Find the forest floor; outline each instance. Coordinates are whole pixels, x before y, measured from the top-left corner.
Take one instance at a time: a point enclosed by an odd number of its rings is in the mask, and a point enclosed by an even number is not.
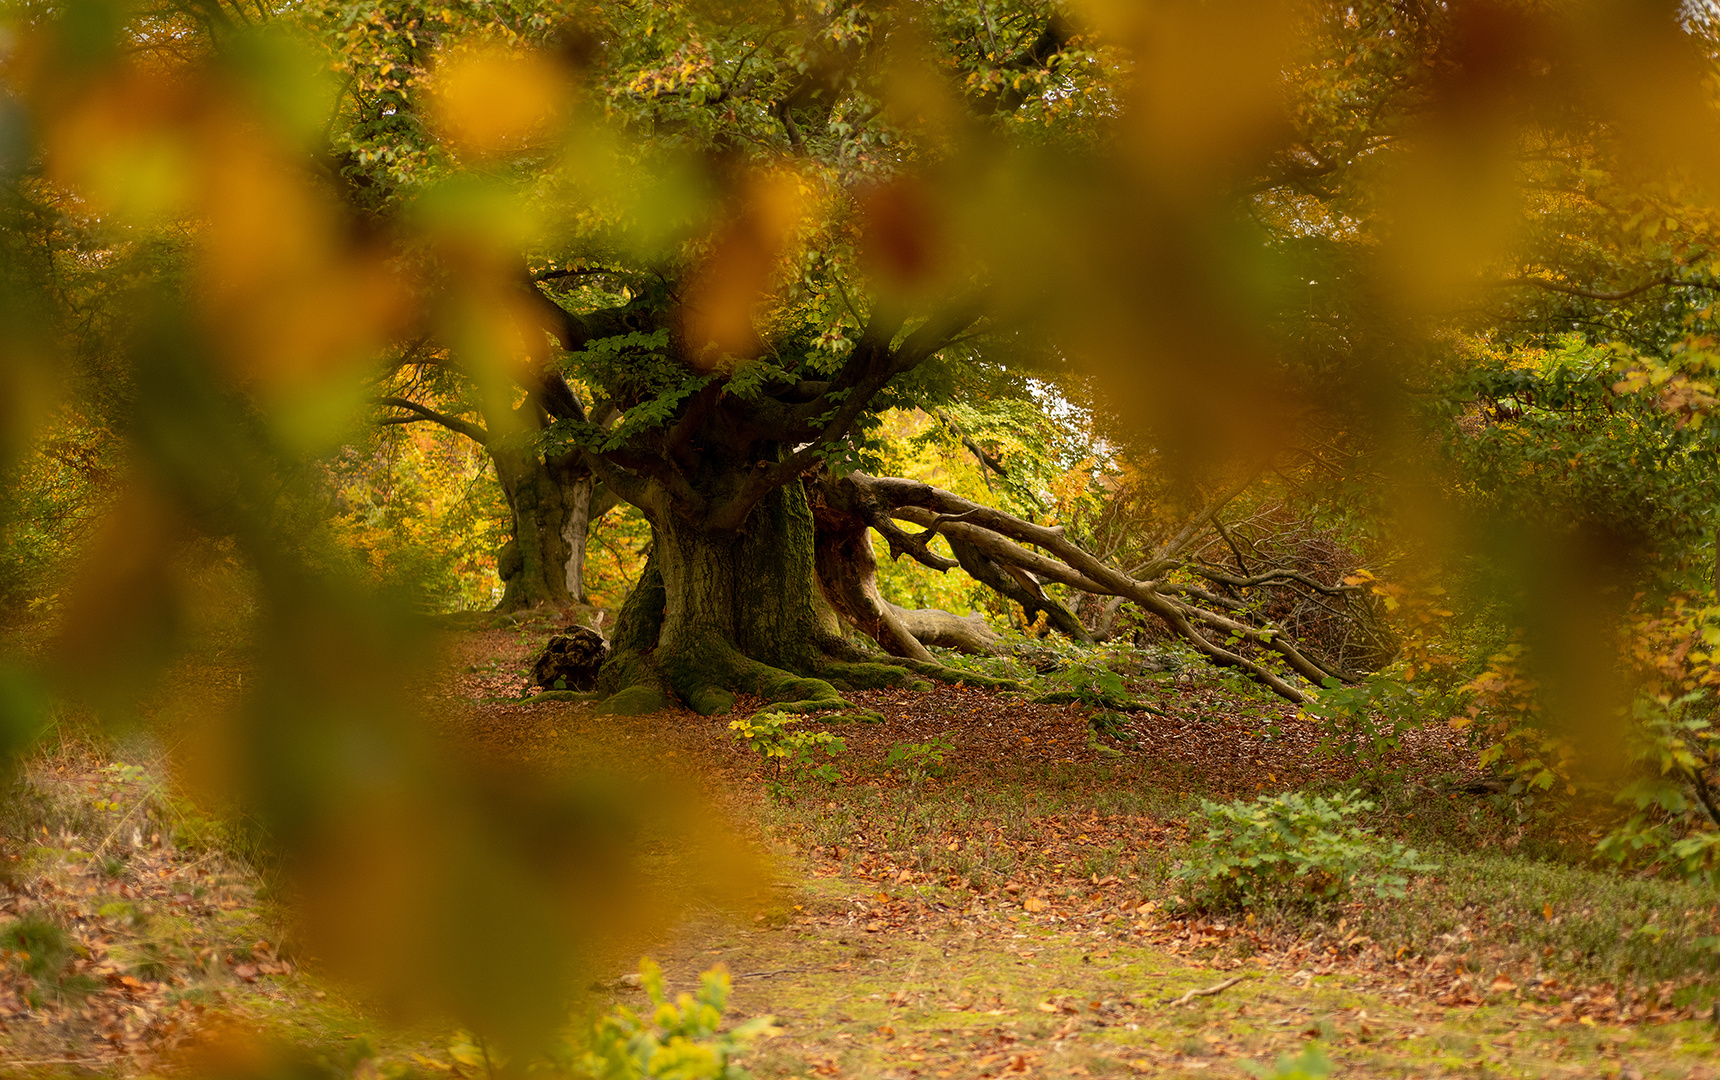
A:
[[[723,964],[734,980],[729,1019],[773,1015],[781,1033],[755,1044],[744,1062],[756,1076],[919,1078],[1119,1075],[1322,1075],[1311,1046],[1342,1076],[1517,1076],[1720,1077],[1719,895],[1680,884],[1623,877],[1559,858],[1559,831],[1506,799],[1464,792],[1474,772],[1450,730],[1423,729],[1371,772],[1324,750],[1314,728],[1281,703],[1200,671],[1139,680],[1130,688],[1161,708],[1095,734],[1087,710],[961,686],[850,695],[882,723],[806,723],[842,738],[832,781],[771,768],[734,738],[728,721],[677,710],[630,718],[594,716],[589,705],[522,701],[527,668],[548,627],[452,633],[450,676],[432,691],[447,737],[472,751],[553,771],[604,761],[646,762],[689,778],[759,856],[753,888],[694,903],[644,950],[663,966],[671,992],[694,989],[700,972]],[[31,802],[6,822],[0,965],[0,1075],[149,1075],[183,1070],[182,1049],[226,1028],[260,1029],[311,1048],[332,1076],[485,1075],[489,1062],[451,1030],[387,1028],[334,985],[300,968],[276,910],[226,832],[171,792],[157,742],[129,746],[65,741],[30,771]],[[1169,872],[1191,848],[1190,818],[1202,800],[1361,787],[1378,805],[1369,825],[1418,846],[1439,869],[1417,878],[1403,899],[1354,898],[1335,908],[1204,915],[1184,910]],[[593,984],[594,999],[642,1006],[645,998],[618,959]],[[938,748],[941,776],[907,772],[902,749]]]

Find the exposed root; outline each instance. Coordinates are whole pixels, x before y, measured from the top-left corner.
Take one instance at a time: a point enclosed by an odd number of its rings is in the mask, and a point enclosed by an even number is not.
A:
[[[1083,694],[1075,691],[1061,690],[1038,695],[1031,699],[1036,704],[1061,704],[1084,703],[1119,712],[1146,712],[1161,716],[1169,716],[1165,710],[1139,699],[1106,693],[1095,699],[1089,694]]]
[[[595,710],[599,714],[629,716],[646,714],[664,710],[672,704],[670,698],[658,688],[641,684],[636,684],[624,688],[600,702]]]
[[[915,677],[901,660],[893,658],[890,662],[828,660],[819,665],[818,673],[836,687],[850,689],[902,688],[916,690],[930,689],[930,684]]]
[[[640,715],[665,709],[672,701],[668,687],[660,671],[641,652],[629,651],[613,652],[600,671],[598,678],[599,691],[608,695],[599,702],[596,708],[598,714],[621,715]]]
[[[602,695],[594,692],[585,691],[553,690],[543,691],[529,699],[528,703],[551,702],[589,702],[602,699]]]
[[[797,712],[854,708],[829,681],[808,677],[745,656],[720,637],[710,633],[691,643],[681,642],[668,657],[657,664],[672,691],[700,715],[720,715],[731,711],[736,701],[735,692],[745,692],[780,705],[786,711]]]
[[[600,675],[600,688],[611,696],[599,703],[598,712],[628,715],[664,708],[675,698],[702,715],[722,715],[733,711],[737,693],[746,693],[770,701],[772,711],[806,714],[836,711],[856,720],[876,720],[877,714],[859,708],[842,696],[842,691],[887,688],[926,690],[931,687],[921,674],[946,682],[1018,691],[1024,688],[1013,680],[997,679],[941,665],[893,657],[883,660],[840,641],[819,642],[809,658],[786,669],[745,656],[719,637],[708,635],[693,646],[682,645],[669,657],[633,653],[613,654]]]
[[[893,658],[891,663],[948,684],[963,684],[982,688],[1013,692],[1025,692],[1028,688],[1017,680],[990,676],[944,665],[935,662],[917,661],[904,658]]]

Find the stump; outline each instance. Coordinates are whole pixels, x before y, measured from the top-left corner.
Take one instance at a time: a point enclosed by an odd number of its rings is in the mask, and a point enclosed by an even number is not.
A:
[[[562,689],[580,691],[590,691],[595,689],[598,672],[609,651],[600,634],[584,627],[574,626],[551,638],[533,665],[532,676],[534,684],[545,689]]]

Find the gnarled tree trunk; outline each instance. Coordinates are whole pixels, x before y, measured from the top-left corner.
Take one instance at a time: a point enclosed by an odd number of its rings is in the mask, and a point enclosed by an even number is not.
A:
[[[591,523],[617,503],[577,462],[577,455],[544,458],[530,449],[490,448],[513,518],[513,536],[498,557],[498,572],[505,590],[496,610],[504,612],[545,605],[562,608],[588,603],[584,574],[587,542]]]
[[[832,608],[848,623],[875,641],[887,654],[927,662],[934,660],[926,646],[948,647],[975,654],[992,654],[1002,651],[1003,640],[977,613],[964,617],[936,609],[906,609],[885,599],[878,588],[876,558],[867,523],[843,504],[839,491],[827,484],[816,487],[812,500],[816,530],[815,563],[819,584]]]
[[[919,684],[909,667],[936,675],[939,665],[910,657],[900,664],[878,662],[879,657],[848,642],[817,578],[814,524],[805,489],[798,481],[768,493],[737,530],[713,530],[671,510],[652,514],[653,544],[645,575],[623,609],[612,640],[612,655],[599,681],[611,712],[638,712],[664,707],[671,694],[704,715],[728,712],[737,692],[750,693],[796,711],[846,707],[839,690]]]

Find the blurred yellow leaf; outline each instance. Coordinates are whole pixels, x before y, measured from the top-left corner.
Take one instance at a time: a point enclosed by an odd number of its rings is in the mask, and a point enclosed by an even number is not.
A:
[[[567,74],[545,54],[484,46],[451,50],[442,56],[435,77],[434,107],[437,124],[448,139],[465,152],[480,158],[525,149],[545,138],[565,112],[568,94]]]

